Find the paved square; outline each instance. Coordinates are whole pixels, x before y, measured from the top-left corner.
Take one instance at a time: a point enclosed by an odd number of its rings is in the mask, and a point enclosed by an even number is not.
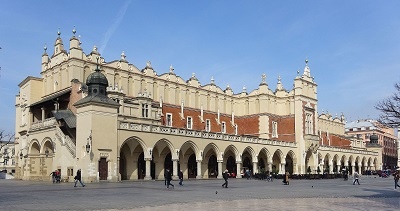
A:
[[[51,182],[34,182],[14,180],[0,180],[0,200],[1,210],[172,210],[243,210],[306,210],[310,209],[331,210],[397,210],[400,206],[400,189],[394,190],[394,182],[392,177],[388,178],[361,177],[360,181],[361,185],[352,185],[351,179],[345,182],[341,179],[319,180],[291,180],[290,185],[283,185],[279,179],[269,182],[257,180],[235,179],[230,179],[228,188],[221,188],[223,180],[184,180],[184,186],[179,186],[177,181],[173,181],[175,189],[166,189],[163,181],[146,181],[111,183],[90,183],[85,187],[73,187],[73,183],[52,184]]]

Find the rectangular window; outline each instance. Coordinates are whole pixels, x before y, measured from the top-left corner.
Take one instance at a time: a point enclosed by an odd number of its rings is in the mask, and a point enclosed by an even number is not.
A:
[[[171,113],[167,113],[166,116],[166,126],[172,127],[172,114]]]
[[[68,167],[67,170],[67,176],[74,176],[73,168],[72,167]],[[60,170],[60,172],[61,172],[61,171]]]
[[[148,109],[149,109],[147,104],[142,104],[142,117],[147,118],[148,118]]]
[[[221,124],[221,131],[222,133],[226,133],[226,124],[227,123],[223,122]]]
[[[312,113],[306,113],[305,128],[305,134],[313,134],[313,124]]]
[[[192,117],[189,117],[188,115],[187,120],[187,129],[192,129]]]
[[[212,131],[211,130],[211,126],[210,119],[206,119],[206,125],[205,130],[208,132]]]
[[[278,136],[278,127],[277,129],[278,125],[277,127],[277,123],[278,122],[274,121],[272,123],[272,136],[273,138],[277,138]]]

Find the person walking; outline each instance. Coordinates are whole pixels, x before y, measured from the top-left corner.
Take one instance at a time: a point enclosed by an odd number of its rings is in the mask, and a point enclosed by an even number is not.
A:
[[[223,178],[225,182],[225,183],[222,184],[222,187],[228,188],[228,179],[229,175],[228,174],[228,170],[226,169],[223,173]]]
[[[289,185],[289,172],[287,171],[286,170],[285,175],[283,182],[285,185]]]
[[[175,185],[171,184],[172,177],[171,173],[169,169],[167,169],[167,176],[166,174],[167,178],[167,189],[169,189],[169,185],[170,187],[171,185],[174,190],[174,186]]]
[[[397,172],[392,176],[394,176],[395,188],[396,189],[398,188],[396,187],[400,187],[400,185],[398,184],[400,177],[399,171],[395,171]]]
[[[83,188],[84,186],[85,188],[85,184],[82,182],[81,177],[81,169],[78,169],[78,170],[75,177],[74,176],[75,182],[75,183],[74,187],[78,187],[76,185],[78,181],[79,181]]]
[[[56,171],[54,171],[51,173],[49,174],[52,176],[52,180],[54,184],[56,181]]]
[[[183,173],[181,169],[178,174],[179,180],[179,185],[182,186],[183,186],[182,181],[183,183]]]
[[[357,171],[355,171],[353,178],[354,176],[354,178],[353,184],[354,186],[357,181],[358,185],[360,185],[359,180],[359,175]]]
[[[167,190],[167,177],[168,169],[165,169],[164,174],[164,179],[165,187]]]

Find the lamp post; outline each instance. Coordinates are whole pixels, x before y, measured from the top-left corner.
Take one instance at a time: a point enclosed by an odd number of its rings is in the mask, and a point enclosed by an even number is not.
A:
[[[87,143],[85,149],[86,147],[86,151],[88,154],[91,150],[92,138],[92,131],[90,131],[90,134],[88,138],[87,139]]]

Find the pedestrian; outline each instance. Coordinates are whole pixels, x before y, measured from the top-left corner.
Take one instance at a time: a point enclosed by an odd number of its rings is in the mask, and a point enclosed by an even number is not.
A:
[[[354,186],[357,181],[358,185],[360,185],[359,180],[359,175],[357,171],[355,171],[353,178],[354,176],[354,178],[353,184]]]
[[[222,184],[222,187],[228,188],[228,180],[229,174],[227,168],[223,173],[223,178],[225,181],[226,182]]]
[[[56,183],[60,183],[61,181],[61,177],[60,172],[61,171],[57,170],[55,172],[56,176],[55,174]]]
[[[179,185],[182,186],[183,184],[182,185],[183,179],[183,173],[181,169],[178,174],[179,180]]]
[[[285,185],[289,185],[289,172],[287,171],[286,170],[283,182]]]
[[[175,185],[171,184],[172,177],[171,173],[169,169],[167,169],[167,173],[166,177],[167,183],[167,189],[169,189],[169,185],[170,187],[171,185],[174,190],[174,186]]]
[[[52,182],[55,183],[56,181],[56,171],[58,170],[56,170],[51,173],[50,174],[52,177]]]
[[[165,169],[164,174],[164,178],[165,188],[167,188],[167,177],[168,169]]]
[[[78,170],[75,177],[74,176],[75,182],[75,183],[74,187],[78,187],[76,185],[78,181],[79,181],[83,188],[84,186],[85,188],[85,184],[82,182],[81,175],[81,169],[78,169]]]
[[[399,188],[400,186],[398,183],[400,176],[399,171],[395,172],[396,173],[392,176],[394,176],[395,188],[396,190],[398,186]]]

